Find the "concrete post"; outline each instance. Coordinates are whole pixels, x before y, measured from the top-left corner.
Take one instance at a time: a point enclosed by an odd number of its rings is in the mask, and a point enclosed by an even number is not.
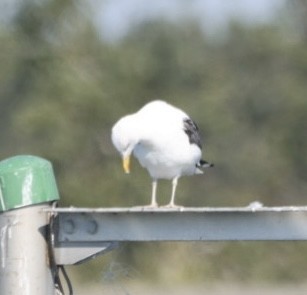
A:
[[[55,289],[51,270],[49,266],[47,240],[46,240],[48,220],[48,214],[42,209],[50,207],[51,202],[59,198],[51,164],[47,161],[43,159],[31,156],[17,156],[0,162],[0,291],[1,295],[54,295],[56,291]]]

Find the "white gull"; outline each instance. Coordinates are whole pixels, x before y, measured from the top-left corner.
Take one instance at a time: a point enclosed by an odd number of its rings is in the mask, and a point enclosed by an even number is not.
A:
[[[124,172],[130,173],[130,156],[133,153],[143,167],[147,169],[152,179],[152,194],[150,207],[157,207],[156,195],[157,183],[157,179],[172,179],[172,192],[170,201],[167,207],[176,207],[175,202],[175,196],[178,179],[184,175],[191,175],[204,173],[199,168],[212,167],[213,165],[201,159],[202,153],[202,146],[198,128],[195,122],[183,111],[161,100],[155,100],[147,104],[135,113],[124,116],[116,122],[112,129],[112,142],[122,156]]]

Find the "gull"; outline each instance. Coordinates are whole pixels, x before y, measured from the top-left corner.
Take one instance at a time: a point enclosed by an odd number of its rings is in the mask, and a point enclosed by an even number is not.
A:
[[[175,203],[175,197],[178,180],[181,176],[187,175],[202,174],[201,168],[213,167],[213,165],[202,159],[202,144],[198,126],[185,112],[174,106],[162,100],[156,100],[148,103],[135,113],[126,115],[118,120],[112,128],[111,138],[115,147],[121,155],[123,168],[126,174],[130,174],[130,159],[132,152],[143,167],[147,169],[152,179],[152,190],[150,207],[158,207],[156,195],[157,187],[157,181],[160,179],[168,179],[172,180],[172,187],[171,198],[167,207],[178,207]]]

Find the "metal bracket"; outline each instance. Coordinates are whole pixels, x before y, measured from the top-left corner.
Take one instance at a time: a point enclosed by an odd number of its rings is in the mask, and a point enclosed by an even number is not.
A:
[[[115,242],[100,242],[96,243],[90,242],[91,243],[77,242],[73,243],[67,242],[57,242],[54,249],[55,260],[58,265],[65,265],[80,264],[95,258],[100,255],[104,254],[118,247],[119,243]]]
[[[57,237],[58,233],[61,231],[61,227],[64,226],[64,231],[71,234],[75,231],[73,224],[69,221],[62,224],[59,217],[56,217],[55,226],[55,230],[56,238],[54,248],[54,252],[55,260],[57,265],[65,265],[80,264],[89,260],[95,258],[99,255],[104,254],[118,247],[119,243],[115,242],[110,242],[92,241],[90,242],[85,240],[79,241],[71,241],[68,239],[59,240]],[[87,229],[87,233],[91,234],[95,234],[92,228],[93,224],[89,224],[90,227]]]

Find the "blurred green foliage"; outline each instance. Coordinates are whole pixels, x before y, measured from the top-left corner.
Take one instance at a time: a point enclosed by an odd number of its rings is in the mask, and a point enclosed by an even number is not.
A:
[[[68,0],[28,1],[16,4],[16,12],[10,20],[0,25],[0,128],[1,140],[0,159],[19,154],[32,154],[52,160],[60,189],[62,206],[131,206],[149,203],[150,194],[150,180],[146,172],[134,161],[130,177],[122,172],[119,158],[110,140],[110,128],[120,117],[136,110],[149,101],[158,98],[166,100],[185,110],[200,125],[205,143],[205,158],[215,163],[215,168],[207,171],[205,175],[180,179],[177,202],[187,206],[244,206],[256,200],[268,205],[306,205],[307,179],[307,82],[307,29],[306,17],[298,17],[307,6],[304,1],[295,1],[284,11],[289,23],[273,22],[269,25],[247,26],[233,22],[222,37],[207,37],[196,20],[189,19],[171,23],[163,19],[147,22],[132,28],[127,36],[112,44],[100,38],[91,16],[91,8],[78,1]],[[187,244],[128,245],[117,255],[117,259],[142,270],[142,279],[151,277],[162,278],[166,273],[179,279],[194,280],[235,279],[245,281],[256,279],[271,281],[301,281],[307,276],[304,258],[307,249],[306,245],[295,243],[255,243],[187,245]],[[158,191],[159,203],[167,203],[170,195],[170,183],[162,180]],[[103,258],[79,268],[83,276],[92,267],[93,273],[102,268]],[[174,269],[179,257],[182,263]]]

